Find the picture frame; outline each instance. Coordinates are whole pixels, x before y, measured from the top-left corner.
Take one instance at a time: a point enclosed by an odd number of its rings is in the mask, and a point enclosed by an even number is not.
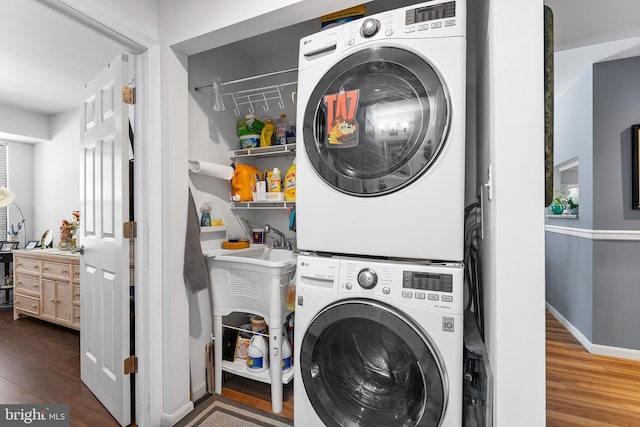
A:
[[[40,241],[36,240],[31,240],[33,241],[28,241],[25,246],[25,249],[34,249],[39,247],[40,245]]]
[[[632,209],[640,209],[640,146],[639,148],[640,140],[640,124],[631,125],[631,135],[632,139],[631,143],[632,159]]]
[[[0,244],[0,252],[9,252],[13,250],[18,248],[19,242],[1,241]]]

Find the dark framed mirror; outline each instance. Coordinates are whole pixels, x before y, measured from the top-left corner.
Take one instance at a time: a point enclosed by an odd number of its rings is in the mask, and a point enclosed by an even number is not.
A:
[[[632,209],[640,209],[640,169],[640,124],[631,125],[632,143],[631,142],[632,149]]]

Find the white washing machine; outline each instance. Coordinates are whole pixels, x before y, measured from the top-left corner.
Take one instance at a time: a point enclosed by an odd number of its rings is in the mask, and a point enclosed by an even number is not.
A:
[[[464,0],[451,1],[435,0],[370,16],[303,38],[300,43],[298,88],[297,135],[297,239],[299,249],[310,251],[393,257],[456,261],[463,261],[466,56],[466,4]]]
[[[459,264],[431,265],[358,258],[299,255],[297,262],[297,291],[294,346],[294,425],[307,427],[334,426],[425,426],[458,427],[462,426],[463,390],[463,267]]]

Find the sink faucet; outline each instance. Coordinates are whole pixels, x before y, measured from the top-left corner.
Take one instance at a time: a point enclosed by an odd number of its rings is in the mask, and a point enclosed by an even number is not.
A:
[[[265,242],[266,240],[266,236],[270,233],[274,233],[278,236],[276,237],[272,237],[274,241],[273,246],[275,248],[285,248],[285,236],[282,232],[268,224],[264,226],[265,238]]]

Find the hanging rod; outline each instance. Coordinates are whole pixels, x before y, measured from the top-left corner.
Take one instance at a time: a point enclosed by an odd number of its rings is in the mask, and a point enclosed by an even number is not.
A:
[[[286,73],[298,71],[298,67],[289,69],[262,74],[244,78],[242,78],[225,82],[219,83],[219,86],[221,86],[238,83],[242,82],[249,81],[261,78],[273,76]],[[198,91],[205,88],[209,88],[213,86],[212,84],[196,87],[195,90]]]

